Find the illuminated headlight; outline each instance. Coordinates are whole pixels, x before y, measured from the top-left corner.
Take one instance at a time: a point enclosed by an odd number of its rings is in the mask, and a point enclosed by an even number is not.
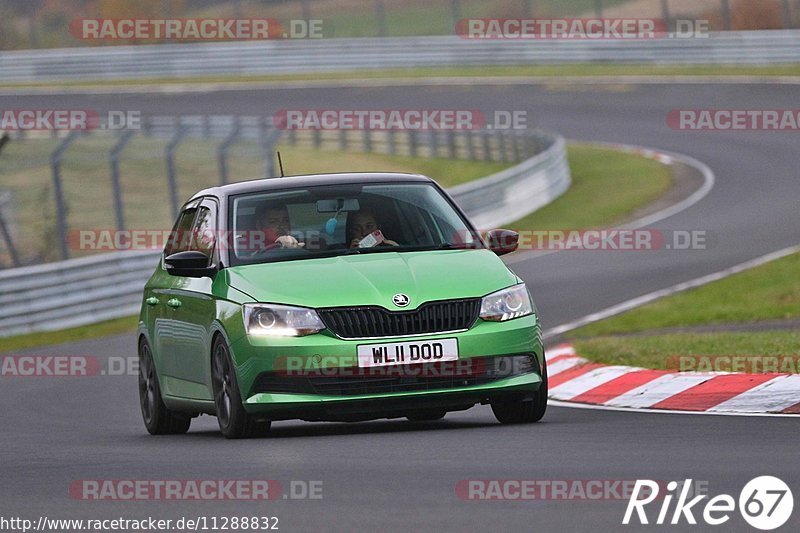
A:
[[[526,285],[523,283],[485,296],[482,300],[480,318],[489,321],[505,321],[528,315],[533,314],[534,310]]]
[[[316,333],[326,328],[317,314],[313,309],[269,304],[244,304],[243,309],[245,327],[248,335],[257,336],[303,336]]]

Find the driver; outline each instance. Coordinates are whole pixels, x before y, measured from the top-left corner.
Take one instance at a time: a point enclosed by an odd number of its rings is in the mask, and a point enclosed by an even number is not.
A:
[[[256,209],[256,219],[255,223],[256,229],[264,234],[265,240],[262,250],[278,247],[291,249],[302,248],[305,244],[298,241],[294,236],[290,235],[291,227],[288,211],[285,205],[269,205],[261,204]]]

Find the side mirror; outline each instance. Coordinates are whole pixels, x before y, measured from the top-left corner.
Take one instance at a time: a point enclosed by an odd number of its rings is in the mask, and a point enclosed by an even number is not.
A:
[[[181,276],[198,278],[207,277],[212,277],[217,271],[216,266],[210,264],[210,259],[204,253],[197,251],[184,251],[175,253],[165,258],[164,262],[167,273],[174,276]]]
[[[490,250],[497,254],[499,256],[513,252],[518,248],[519,234],[515,231],[500,229],[495,229],[489,231],[486,235],[486,241]]]

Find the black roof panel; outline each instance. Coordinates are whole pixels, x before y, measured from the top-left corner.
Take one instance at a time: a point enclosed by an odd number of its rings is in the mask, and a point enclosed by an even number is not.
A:
[[[302,187],[308,187],[329,185],[363,183],[408,182],[432,182],[431,178],[418,174],[377,172],[365,173],[336,173],[264,178],[241,182],[205,189],[196,193],[189,201],[204,196],[213,196],[222,199],[228,196],[256,192]]]

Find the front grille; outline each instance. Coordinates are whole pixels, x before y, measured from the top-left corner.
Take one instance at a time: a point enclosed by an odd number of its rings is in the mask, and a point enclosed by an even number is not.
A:
[[[318,310],[318,314],[328,329],[341,338],[364,338],[413,335],[469,329],[476,321],[480,311],[481,299],[463,299],[461,300],[449,300],[425,303],[415,310],[394,312],[377,306],[371,307],[331,308]]]
[[[333,396],[347,396],[404,392],[422,392],[488,384],[501,379],[539,371],[536,356],[531,354],[510,356],[479,357],[446,363],[427,363],[412,365],[398,365],[390,367],[329,369],[316,374],[311,370],[307,370],[304,375],[289,375],[269,372],[260,374],[254,384],[254,393],[281,393],[314,394]]]

